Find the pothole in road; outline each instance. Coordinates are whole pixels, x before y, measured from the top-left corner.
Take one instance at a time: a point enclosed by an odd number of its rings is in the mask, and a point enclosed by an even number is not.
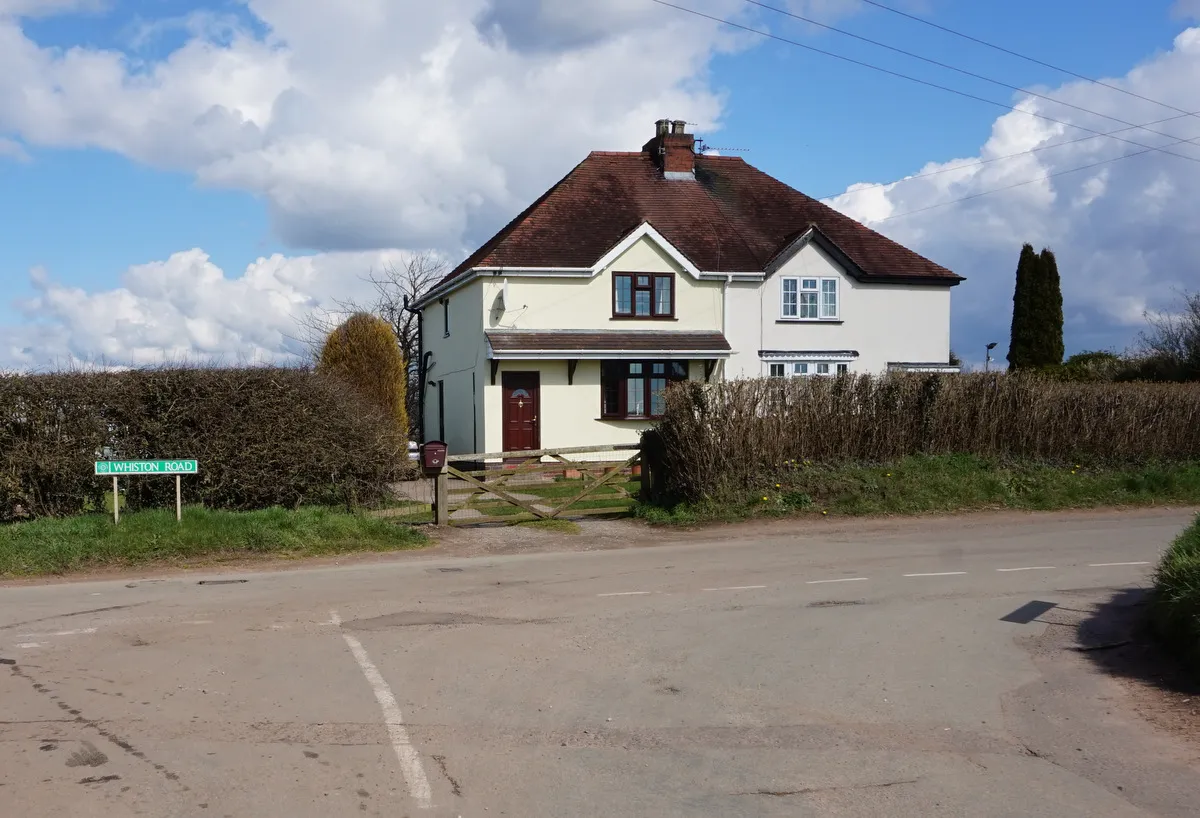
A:
[[[847,606],[866,605],[866,600],[829,600],[810,603],[805,607],[812,608],[827,608]]]

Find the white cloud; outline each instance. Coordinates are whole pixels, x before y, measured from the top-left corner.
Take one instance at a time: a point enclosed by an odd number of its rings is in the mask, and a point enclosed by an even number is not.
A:
[[[1125,347],[1143,325],[1142,311],[1169,306],[1180,289],[1200,289],[1200,163],[1156,152],[1119,160],[1141,148],[1102,137],[985,164],[978,162],[1083,137],[1089,134],[1015,112],[999,117],[978,156],[928,165],[917,172],[937,174],[887,186],[855,185],[832,201],[835,206],[969,278],[954,295],[955,342],[963,355],[991,340],[1001,341],[998,360],[1006,355],[1014,271],[1022,242],[1054,248],[1063,280],[1068,348]],[[1179,34],[1171,51],[1159,54],[1109,83],[1187,111],[1200,111],[1200,31],[1199,27]],[[1048,94],[1096,112],[1140,123],[1181,116],[1153,128],[1181,139],[1200,135],[1200,120],[1093,84],[1072,81]],[[1023,100],[1020,107],[1097,130],[1110,131],[1124,126],[1038,99]],[[1119,136],[1146,145],[1165,146],[1171,139],[1133,129]],[[1200,144],[1170,146],[1170,151],[1200,159]],[[1005,191],[976,196],[1031,180],[1037,180]],[[1069,173],[1108,160],[1117,161]]]
[[[708,85],[707,63],[715,53],[759,42],[643,0],[355,0],[243,0],[261,25],[253,30],[225,15],[194,15],[144,27],[134,39],[183,32],[187,42],[161,60],[91,48],[43,49],[22,31],[20,15],[103,8],[90,0],[0,0],[0,154],[21,156],[25,147],[99,147],[152,166],[184,170],[206,184],[250,191],[266,202],[277,234],[290,244],[325,251],[310,257],[265,259],[229,279],[198,250],[128,270],[121,287],[96,293],[67,288],[41,273],[22,328],[0,331],[0,364],[35,365],[52,358],[151,361],[180,355],[285,358],[296,354],[294,316],[324,303],[383,257],[376,247],[434,247],[458,256],[527,204],[591,149],[630,149],[644,142],[650,122],[664,116],[700,123],[706,131],[719,124],[723,100]],[[955,344],[966,358],[985,341],[1005,339],[1013,269],[1021,242],[1054,246],[1064,275],[1069,341],[1076,346],[1120,345],[1136,331],[1142,309],[1163,309],[1179,288],[1200,286],[1200,204],[1195,163],[1153,153],[905,217],[908,212],[1115,157],[1137,148],[1102,138],[982,165],[975,162],[1086,135],[1014,112],[998,119],[979,155],[928,165],[919,172],[948,171],[897,186],[854,186],[835,204],[893,236],[970,278],[955,294]],[[1200,110],[1200,29],[1182,33],[1174,47],[1112,82],[1188,110]],[[1172,115],[1165,109],[1084,82],[1052,91],[1075,104],[1141,123]],[[858,0],[788,0],[791,9],[824,20],[855,13]],[[1122,126],[1035,99],[1021,103],[1031,110],[1105,130]],[[740,0],[692,0],[687,5],[719,15],[757,14]],[[1186,137],[1200,132],[1200,120],[1181,119],[1158,127]],[[1157,145],[1162,138],[1130,131],[1124,137]],[[1172,148],[1200,156],[1200,147]]]
[[[107,0],[0,0],[0,19],[7,16],[16,17],[45,17],[72,12],[98,12],[104,10],[108,5]]]
[[[710,22],[640,0],[440,0],[358,0],[350,4],[334,0],[246,0],[247,7],[270,32],[264,37],[244,27],[231,29],[227,18],[169,22],[191,33],[185,45],[162,60],[145,64],[115,50],[40,48],[13,20],[0,22],[0,133],[9,132],[33,146],[101,147],[151,165],[193,172],[203,184],[247,190],[263,197],[279,237],[294,245],[328,250],[428,246],[459,250],[479,241],[593,148],[631,148],[644,142],[652,121],[665,115],[711,125],[720,117],[721,101],[703,82],[708,58],[735,41]],[[728,16],[749,8],[737,0],[698,0],[690,5]]]
[[[298,320],[314,313],[337,312],[339,301],[370,299],[371,291],[363,276],[403,259],[400,251],[321,254],[290,258],[277,255],[256,260],[238,277],[227,277],[200,249],[178,252],[164,261],[135,266],[126,271],[118,288],[93,293],[56,283],[44,269],[30,271],[36,296],[17,305],[27,320],[21,328],[0,328],[0,368],[34,368],[63,363],[107,361],[116,364],[153,364],[176,360],[261,361],[284,362],[302,359],[306,351]]]
[[[8,158],[23,162],[29,161],[30,157],[23,147],[19,142],[0,136],[0,159]]]

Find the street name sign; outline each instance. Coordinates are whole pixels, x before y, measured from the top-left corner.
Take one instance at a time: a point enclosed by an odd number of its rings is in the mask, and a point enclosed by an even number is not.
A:
[[[152,461],[95,461],[95,474],[106,476],[137,475],[193,475],[198,473],[198,460],[156,460]]]

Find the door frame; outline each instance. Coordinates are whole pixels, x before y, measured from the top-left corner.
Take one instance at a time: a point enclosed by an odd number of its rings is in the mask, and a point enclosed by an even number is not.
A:
[[[541,449],[540,423],[541,419],[540,394],[540,371],[534,370],[521,371],[501,372],[502,426],[502,451],[529,451]],[[510,391],[517,388],[526,388],[531,391],[534,403],[533,436],[533,446],[529,449],[511,449],[508,444],[509,424],[509,399]],[[510,381],[519,381],[518,385],[510,385]]]

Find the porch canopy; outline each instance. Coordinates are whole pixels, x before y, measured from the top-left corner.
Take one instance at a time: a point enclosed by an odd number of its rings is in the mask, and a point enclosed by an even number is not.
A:
[[[590,330],[495,330],[485,332],[488,342],[488,357],[491,361],[493,386],[499,361],[544,360],[568,360],[568,382],[573,383],[576,363],[581,360],[617,361],[664,360],[686,361],[701,360],[705,362],[705,380],[709,379],[718,360],[728,359],[731,354],[730,344],[722,333],[710,331]]]
[[[640,330],[618,331],[598,330],[504,330],[486,332],[489,358],[495,360],[567,359],[586,360],[633,360],[649,358],[672,360],[726,359],[732,354],[730,344],[722,333],[709,331],[654,331]]]

